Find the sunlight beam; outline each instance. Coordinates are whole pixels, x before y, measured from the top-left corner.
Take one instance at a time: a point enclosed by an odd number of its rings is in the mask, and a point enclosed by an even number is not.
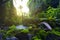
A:
[[[27,2],[30,0],[13,0],[13,4],[16,9],[17,13],[18,16],[22,16],[24,14],[21,13],[24,13],[26,15],[28,15],[29,11],[29,9],[27,5]]]

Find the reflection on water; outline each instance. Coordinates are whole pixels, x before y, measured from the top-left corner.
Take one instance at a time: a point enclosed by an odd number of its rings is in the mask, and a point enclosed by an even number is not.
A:
[[[18,29],[27,29],[27,26],[19,25],[15,27]]]

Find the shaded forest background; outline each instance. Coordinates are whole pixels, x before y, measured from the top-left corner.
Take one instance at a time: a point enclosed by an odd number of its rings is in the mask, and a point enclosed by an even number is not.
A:
[[[28,6],[30,10],[30,18],[27,18],[23,20],[23,24],[30,25],[28,24],[33,24],[34,23],[35,24],[39,23],[42,19],[38,19],[41,18],[47,18],[47,20],[55,20],[57,17],[57,19],[60,18],[60,1],[58,0],[29,0],[28,5]],[[0,0],[0,26],[4,26],[17,25],[21,24],[21,18],[20,20],[21,16],[20,18],[16,13],[16,9],[14,8],[12,0],[10,0],[6,2],[3,3],[2,0]],[[37,19],[36,20],[36,18],[37,18]],[[27,21],[26,22],[26,20],[27,20]],[[34,22],[32,22],[32,21],[33,21]]]

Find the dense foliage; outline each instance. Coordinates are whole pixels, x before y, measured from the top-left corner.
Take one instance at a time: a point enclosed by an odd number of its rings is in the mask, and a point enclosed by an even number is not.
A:
[[[18,29],[16,29],[16,26],[14,25],[10,27],[9,28],[8,30],[0,30],[0,33],[3,33],[4,35],[3,35],[3,38],[5,40],[6,39],[6,37],[12,37],[18,35],[21,33],[24,35],[24,34],[28,34],[29,33],[32,34],[31,36],[32,36],[31,40],[47,40],[48,39],[48,37],[51,38],[51,40],[54,39],[55,40],[55,39],[57,40],[58,36],[60,36],[60,33],[59,30],[60,30],[60,28],[57,27],[56,28],[50,31],[46,31],[38,28],[32,28],[32,27],[30,27],[28,29],[20,29],[18,30]],[[54,38],[54,36],[51,35],[55,35],[56,36],[56,38]],[[53,38],[49,37],[50,34]],[[22,37],[22,36],[19,36],[19,37]],[[25,35],[26,37],[27,35]],[[34,30],[33,30],[34,29]],[[48,36],[48,37],[47,37]],[[47,38],[47,39],[46,39]],[[49,40],[50,40],[50,39]]]
[[[14,7],[12,3],[12,0],[5,3],[6,4],[0,5],[0,27],[3,26],[5,27],[6,26],[10,27],[7,30],[0,30],[0,33],[4,33],[3,37],[5,39],[6,37],[9,37],[9,36],[16,36],[17,34],[19,34],[19,33],[24,33],[27,34],[30,33],[33,34],[32,40],[45,40],[46,38],[52,34],[52,35],[55,35],[60,37],[60,31],[59,30],[60,30],[60,24],[59,23],[60,23],[60,20],[58,20],[57,22],[59,22],[58,24],[59,24],[59,25],[56,24],[56,19],[60,19],[60,4],[59,3],[60,1],[59,0],[29,0],[28,5],[30,10],[30,17],[29,18],[26,18],[24,17],[22,18],[23,19],[23,23],[21,22],[21,17],[16,15],[16,9]],[[39,25],[38,25],[40,22],[45,21],[50,24],[52,28],[52,30],[49,31],[48,30],[47,31],[42,29],[42,28],[39,28]],[[15,25],[20,25],[22,23],[24,25],[28,26],[28,29],[23,29],[23,30],[17,30]],[[58,40],[53,38],[53,40]],[[11,26],[12,24],[13,26]],[[56,2],[56,3],[53,3]],[[11,27],[10,26],[11,26]],[[43,27],[43,26],[42,26]]]

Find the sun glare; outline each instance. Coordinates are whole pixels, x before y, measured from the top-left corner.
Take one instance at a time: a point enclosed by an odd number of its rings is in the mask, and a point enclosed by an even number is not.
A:
[[[29,9],[27,5],[27,2],[30,0],[13,0],[13,4],[16,9],[17,13],[17,15],[22,16],[23,14],[24,12],[26,16],[29,12]]]

